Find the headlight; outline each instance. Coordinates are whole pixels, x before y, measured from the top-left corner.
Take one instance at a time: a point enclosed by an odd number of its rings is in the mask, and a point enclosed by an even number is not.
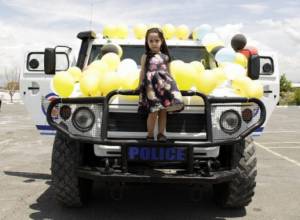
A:
[[[76,109],[74,113],[72,118],[72,122],[75,128],[82,132],[86,132],[90,130],[93,126],[95,122],[95,116],[94,114],[89,108],[85,107],[81,107],[77,109]]]
[[[232,134],[239,130],[241,126],[241,118],[239,114],[234,110],[228,110],[224,112],[223,112],[220,118],[220,124],[221,128],[225,133]]]

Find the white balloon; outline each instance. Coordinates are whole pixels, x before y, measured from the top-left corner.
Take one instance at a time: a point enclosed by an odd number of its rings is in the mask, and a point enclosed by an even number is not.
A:
[[[226,47],[221,49],[216,53],[215,58],[219,63],[226,62],[234,62],[236,56],[236,52],[232,49],[230,48],[226,48]]]
[[[231,81],[229,80],[227,80],[215,89],[213,91],[210,95],[212,96],[219,97],[239,97],[235,92],[231,85]]]
[[[238,64],[230,63],[228,63],[223,67],[224,71],[224,72],[229,80],[232,80],[239,76],[246,76],[247,74],[247,70],[240,65]]]
[[[125,74],[128,73],[133,72],[137,70],[137,65],[135,61],[132,59],[129,58],[122,60],[119,65],[118,70],[118,72],[122,73],[123,71]]]
[[[203,36],[201,43],[202,41],[203,46],[206,46],[213,43],[220,42],[221,42],[221,38],[215,33],[208,33],[206,34],[205,34],[204,38]]]
[[[72,93],[70,96],[71,97],[81,97],[82,95],[80,88],[80,83],[75,83],[73,92]]]
[[[212,27],[210,25],[206,24],[203,24],[195,28],[193,32],[194,32],[194,40],[202,40],[204,36],[208,33],[212,31]]]

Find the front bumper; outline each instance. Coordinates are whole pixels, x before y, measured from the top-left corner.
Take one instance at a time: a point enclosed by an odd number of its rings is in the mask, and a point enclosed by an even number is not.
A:
[[[212,97],[193,91],[181,91],[183,96],[198,96],[202,98],[204,102],[206,131],[206,136],[205,140],[201,139],[197,140],[171,140],[167,143],[147,142],[143,139],[123,138],[108,138],[108,120],[110,99],[115,95],[137,95],[140,93],[135,90],[116,90],[111,92],[105,97],[72,98],[59,98],[52,101],[47,110],[47,120],[50,126],[51,126],[69,138],[77,141],[95,144],[118,146],[122,147],[127,145],[144,146],[156,145],[157,146],[170,146],[170,144],[175,147],[185,146],[190,147],[210,147],[238,143],[258,128],[265,122],[266,116],[266,112],[264,104],[260,100],[253,98],[249,99],[236,97]],[[82,135],[72,132],[65,127],[64,122],[56,123],[52,115],[52,110],[59,104],[73,105],[90,104],[98,104],[102,106],[101,108],[102,120],[99,125],[100,128],[96,136],[91,137]],[[258,120],[236,135],[230,135],[222,136],[223,139],[216,139],[215,136],[216,127],[213,123],[212,116],[212,110],[214,106],[223,106],[227,107],[235,103],[254,103],[258,106],[260,113]],[[218,114],[215,111],[214,114]]]
[[[210,172],[209,175],[189,174],[166,174],[154,172],[148,174],[140,175],[129,173],[113,173],[109,174],[109,173],[105,174],[94,168],[86,167],[79,167],[77,170],[77,175],[83,178],[111,182],[130,182],[153,183],[174,183],[191,184],[195,183],[210,184],[217,184],[222,182],[226,182],[232,180],[239,172],[235,169],[223,171]]]

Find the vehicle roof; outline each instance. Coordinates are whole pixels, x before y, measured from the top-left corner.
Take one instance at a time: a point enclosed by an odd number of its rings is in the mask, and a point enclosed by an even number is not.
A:
[[[145,41],[143,40],[139,40],[135,38],[119,39],[110,39],[102,38],[102,36],[96,36],[98,37],[94,40],[93,44],[98,44],[115,43],[121,45],[144,45],[145,43]],[[171,40],[166,40],[167,45],[170,46],[199,46],[199,47],[203,46],[201,42],[200,41],[190,40],[179,40],[173,39]]]

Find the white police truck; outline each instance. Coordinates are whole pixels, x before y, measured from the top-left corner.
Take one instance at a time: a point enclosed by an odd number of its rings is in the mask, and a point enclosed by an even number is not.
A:
[[[180,183],[192,185],[196,196],[198,187],[203,184],[213,184],[215,201],[223,207],[244,207],[251,202],[256,184],[257,166],[255,143],[253,137],[261,134],[279,99],[279,73],[277,60],[275,54],[261,52],[248,58],[248,77],[260,81],[264,87],[264,95],[260,100],[253,98],[207,96],[195,91],[181,91],[185,102],[185,110],[175,114],[168,114],[166,130],[167,142],[148,141],[144,140],[147,134],[146,119],[137,113],[137,100],[128,97],[138,96],[139,90],[114,90],[104,97],[86,97],[60,98],[51,90],[50,80],[57,71],[65,70],[74,65],[82,69],[101,56],[101,47],[111,41],[120,45],[123,50],[123,59],[130,58],[139,63],[144,50],[144,41],[131,39],[121,40],[110,40],[97,37],[93,31],[79,33],[77,37],[82,41],[77,61],[69,46],[58,46],[54,48],[47,48],[43,51],[31,51],[27,53],[21,80],[21,92],[25,105],[35,122],[37,128],[42,135],[55,135],[52,157],[52,183],[58,200],[68,206],[82,206],[91,193],[94,180],[98,179],[108,184],[112,196],[116,199],[121,199],[124,184],[130,182]],[[216,60],[199,42],[190,40],[169,40],[167,43],[173,59],[178,59],[188,62],[199,60],[209,69],[216,67]]]

